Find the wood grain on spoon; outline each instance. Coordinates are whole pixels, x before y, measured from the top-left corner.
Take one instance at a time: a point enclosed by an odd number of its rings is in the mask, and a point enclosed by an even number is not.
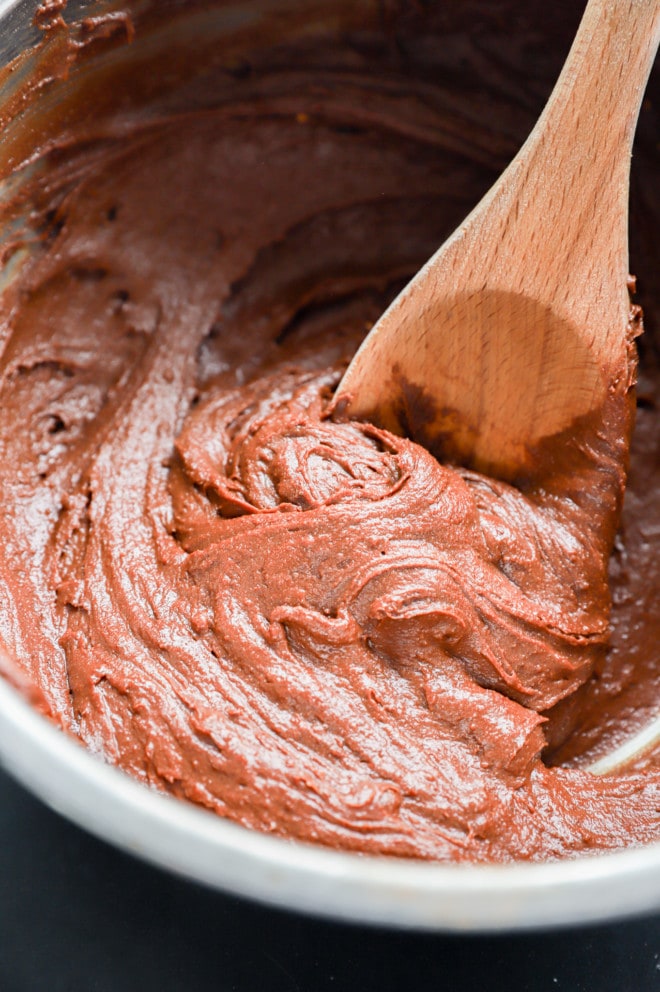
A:
[[[536,451],[577,423],[595,421],[611,388],[627,388],[633,371],[628,278],[628,193],[631,150],[640,104],[660,38],[660,0],[590,0],[568,59],[545,110],[522,149],[489,193],[395,300],[364,341],[339,385],[334,405],[335,415],[374,420],[394,433],[409,435],[441,456],[506,480],[533,474]]]

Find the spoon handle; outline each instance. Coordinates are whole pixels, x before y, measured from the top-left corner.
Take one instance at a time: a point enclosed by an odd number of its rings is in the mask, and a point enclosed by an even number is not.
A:
[[[567,59],[552,94],[535,130],[544,132],[552,126],[569,129],[582,144],[583,149],[590,148],[595,131],[610,131],[610,147],[615,154],[631,147],[641,102],[660,39],[660,0],[589,0]]]
[[[627,322],[628,300],[625,289],[628,270],[628,197],[631,150],[643,95],[660,39],[660,0],[590,0],[567,60],[546,108],[524,147],[503,176],[498,194],[519,199],[509,218],[518,236],[522,225],[533,221],[544,246],[537,256],[543,260],[543,272],[526,273],[527,291],[556,302],[562,285],[569,297],[572,319],[594,319],[593,306],[601,299],[608,311],[601,314],[609,328],[620,335]],[[508,264],[516,250],[513,243],[510,252],[498,253],[492,261]],[[612,287],[617,289],[620,314],[612,314]],[[525,231],[525,244],[533,244],[534,233]],[[607,351],[617,343],[604,339],[601,347]],[[518,253],[518,262],[523,271],[529,262]],[[583,295],[583,314],[576,297]],[[530,278],[538,283],[529,287]]]

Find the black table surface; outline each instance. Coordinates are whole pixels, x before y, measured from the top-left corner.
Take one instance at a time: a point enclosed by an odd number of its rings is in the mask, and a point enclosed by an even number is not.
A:
[[[660,915],[598,927],[511,936],[449,936],[390,931],[329,922],[267,908],[199,887],[146,865],[89,836],[52,812],[0,771],[0,992],[216,992],[338,992],[352,989],[361,992],[417,992],[421,990],[468,992],[645,992],[660,989]]]

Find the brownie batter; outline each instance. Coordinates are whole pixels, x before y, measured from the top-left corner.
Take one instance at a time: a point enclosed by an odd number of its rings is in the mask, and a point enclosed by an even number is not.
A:
[[[613,395],[603,430],[586,445],[573,444],[563,469],[517,487],[438,461],[422,447],[371,425],[334,420],[328,413],[333,391],[358,343],[392,297],[487,188],[530,125],[565,50],[531,79],[529,105],[493,54],[524,67],[530,51],[511,49],[500,13],[468,3],[430,9],[336,3],[321,31],[300,4],[258,19],[249,3],[221,43],[211,35],[208,4],[170,11],[176,28],[165,38],[149,7],[66,26],[60,4],[49,3],[39,13],[46,37],[32,75],[14,104],[4,160],[3,287],[0,315],[0,586],[0,637],[19,672],[54,720],[98,755],[147,783],[254,829],[358,851],[448,860],[495,861],[560,857],[660,839],[660,774],[654,756],[602,778],[581,767],[642,725],[657,704],[660,566],[656,563],[660,510],[656,368],[652,344],[644,356],[641,412],[624,523],[611,558],[625,480],[627,419],[635,364]],[[469,65],[473,83],[454,87]],[[536,38],[532,19],[519,36]]]

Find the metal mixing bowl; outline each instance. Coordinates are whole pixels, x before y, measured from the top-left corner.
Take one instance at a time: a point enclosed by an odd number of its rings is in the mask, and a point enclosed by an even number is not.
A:
[[[474,931],[507,931],[605,920],[660,908],[660,845],[555,863],[496,866],[449,866],[337,852],[248,831],[192,805],[155,793],[89,753],[46,721],[8,684],[0,678],[0,758],[5,768],[55,810],[98,836],[157,865],[217,888],[293,909],[354,921],[433,930]],[[36,33],[31,24],[36,0],[0,0],[0,65],[4,65],[35,40]],[[0,90],[0,108],[17,82],[15,75]],[[219,30],[231,30],[231,18],[225,17]],[[96,8],[92,2],[80,5],[90,11]],[[248,3],[253,15],[256,3]]]

